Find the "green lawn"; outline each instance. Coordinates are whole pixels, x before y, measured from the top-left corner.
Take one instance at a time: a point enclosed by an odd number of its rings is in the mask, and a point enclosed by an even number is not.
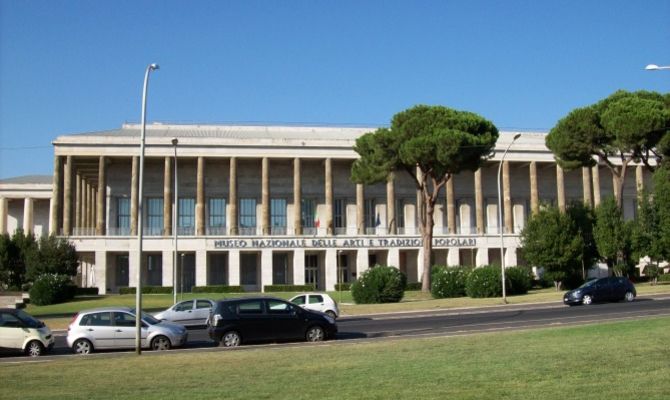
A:
[[[667,333],[670,329],[670,316],[598,325],[544,329],[521,332],[492,333],[450,338],[399,339],[371,342],[329,342],[325,344],[294,347],[259,347],[246,351],[221,351],[162,354],[147,352],[140,358],[132,354],[119,354],[110,358],[86,357],[70,357],[54,361],[16,365],[0,364],[3,399],[40,399],[57,398],[80,399],[164,399],[171,398],[206,399],[534,399],[667,399],[670,392],[670,351],[667,344]]]

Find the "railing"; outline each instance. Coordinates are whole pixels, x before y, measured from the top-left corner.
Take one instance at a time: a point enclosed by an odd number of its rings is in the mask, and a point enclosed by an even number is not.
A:
[[[223,226],[217,226],[215,227],[207,227],[206,229],[206,233],[207,235],[220,236],[227,235],[227,227]]]
[[[270,230],[270,234],[274,236],[287,235],[287,228],[285,227],[281,227],[275,226],[277,227],[271,227]]]
[[[146,227],[142,229],[144,229],[144,233],[143,234],[147,236],[162,236],[163,234],[163,228],[161,227]]]
[[[108,236],[130,236],[130,227],[109,227],[107,233]]]
[[[178,237],[179,236],[194,236],[195,234],[195,227],[191,227],[193,226],[189,227],[179,227],[177,230]]]
[[[96,228],[84,227],[76,227],[72,228],[72,235],[75,236],[95,236],[96,234]]]
[[[238,227],[239,235],[246,236],[254,236],[258,234],[258,231],[256,227]]]

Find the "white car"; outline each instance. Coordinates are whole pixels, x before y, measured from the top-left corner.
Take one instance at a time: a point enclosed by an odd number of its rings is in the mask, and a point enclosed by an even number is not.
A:
[[[55,341],[54,337],[50,329],[42,322],[21,310],[6,308],[0,308],[0,347],[4,348],[20,350],[33,357],[39,356],[52,349],[54,345]]]
[[[180,302],[165,310],[154,315],[155,318],[164,321],[168,321],[181,324],[185,326],[205,326],[211,310],[215,304],[214,300],[206,299],[194,299]]]
[[[289,301],[306,309],[323,312],[327,314],[333,318],[337,318],[339,315],[339,310],[336,302],[328,294],[322,293],[304,293],[295,296],[289,300]]]

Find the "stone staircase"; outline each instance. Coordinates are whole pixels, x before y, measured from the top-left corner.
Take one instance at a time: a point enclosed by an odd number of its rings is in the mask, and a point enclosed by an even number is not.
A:
[[[0,292],[0,308],[24,308],[29,300],[29,296],[28,293],[12,292]]]

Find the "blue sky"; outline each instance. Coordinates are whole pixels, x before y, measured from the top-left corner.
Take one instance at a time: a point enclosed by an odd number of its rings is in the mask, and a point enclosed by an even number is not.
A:
[[[151,76],[148,121],[188,123],[269,123],[385,125],[396,112],[417,104],[437,104],[475,112],[493,121],[499,129],[548,130],[571,109],[592,103],[619,89],[670,92],[670,71],[643,71],[646,64],[670,65],[670,1],[520,1],[140,1],[24,1],[0,0],[0,178],[34,174],[52,174],[53,162],[52,140],[63,134],[112,129],[140,119],[142,80],[147,63],[157,62],[162,68]]]

